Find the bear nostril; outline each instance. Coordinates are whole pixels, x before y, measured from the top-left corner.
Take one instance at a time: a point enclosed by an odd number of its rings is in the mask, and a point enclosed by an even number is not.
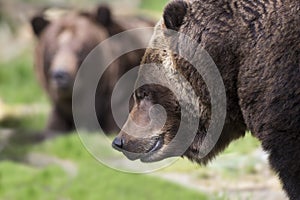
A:
[[[124,140],[121,138],[117,137],[113,140],[112,145],[112,146],[118,150],[118,149],[122,149],[122,148],[124,144]]]
[[[66,71],[61,71],[61,70],[59,71],[55,71],[51,73],[51,78],[55,81],[60,85],[64,85],[68,84],[70,80],[70,76],[69,75]]]
[[[55,79],[66,79],[64,78],[68,77],[68,73],[64,71],[56,71],[52,73],[52,78]]]

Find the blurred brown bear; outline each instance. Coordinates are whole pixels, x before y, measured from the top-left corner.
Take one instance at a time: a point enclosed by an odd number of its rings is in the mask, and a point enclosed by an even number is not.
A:
[[[77,71],[86,57],[98,44],[111,36],[133,28],[154,26],[154,23],[146,19],[132,16],[126,18],[118,19],[112,17],[111,10],[106,6],[100,5],[95,12],[66,12],[64,16],[54,20],[48,20],[43,14],[33,17],[31,21],[32,28],[38,40],[35,55],[35,70],[40,82],[48,94],[53,105],[52,109],[46,129],[46,133],[51,134],[57,132],[67,132],[75,129],[72,111],[72,97],[73,87]],[[122,56],[112,64],[112,68],[109,68],[100,81],[98,88],[101,86],[102,93],[98,92],[95,99],[101,99],[101,104],[96,104],[97,117],[102,129],[106,132],[115,132],[119,130],[113,118],[110,106],[110,96],[114,85],[119,78],[127,71],[133,67],[138,66],[144,53],[144,50],[137,50]]]

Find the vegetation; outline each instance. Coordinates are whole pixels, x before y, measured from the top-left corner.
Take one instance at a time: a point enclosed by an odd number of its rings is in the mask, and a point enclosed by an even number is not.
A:
[[[131,199],[145,200],[160,199],[195,199],[204,200],[209,198],[199,193],[159,179],[146,175],[136,175],[119,172],[102,165],[94,159],[84,148],[76,134],[72,134],[67,136],[58,138],[30,148],[30,155],[40,157],[44,162],[37,162],[41,167],[34,166],[35,161],[26,160],[27,153],[19,156],[20,163],[9,160],[2,161],[0,164],[0,199],[28,199],[32,200],[49,199],[65,199],[80,200],[85,199],[89,200],[104,199],[114,199],[118,200]],[[2,155],[7,153],[4,151]]]
[[[144,9],[152,10],[155,11],[159,11],[161,12],[166,4],[167,4],[168,0],[142,0],[141,4],[141,8]]]
[[[32,54],[25,53],[17,57],[12,60],[3,62],[0,61],[0,98],[5,102],[11,104],[44,103],[47,101],[45,96],[33,72],[33,67]]]

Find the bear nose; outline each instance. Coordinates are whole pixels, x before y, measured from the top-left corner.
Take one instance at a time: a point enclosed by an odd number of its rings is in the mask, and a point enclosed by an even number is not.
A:
[[[54,81],[58,83],[59,86],[65,86],[69,84],[70,80],[70,76],[66,71],[58,70],[60,71],[55,71],[51,73],[51,77]]]
[[[115,148],[117,150],[121,150],[123,147],[124,143],[124,139],[120,138],[121,137],[117,137],[113,140],[112,144],[113,148]]]

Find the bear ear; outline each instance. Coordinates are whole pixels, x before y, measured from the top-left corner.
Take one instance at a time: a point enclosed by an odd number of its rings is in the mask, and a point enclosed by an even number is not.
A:
[[[111,11],[109,7],[105,5],[101,5],[99,6],[98,6],[96,14],[96,21],[100,24],[104,26],[108,26],[110,25],[112,20],[111,15]]]
[[[167,29],[171,29],[177,31],[178,31],[183,22],[184,18],[187,13],[188,9],[188,5],[185,1],[181,0],[175,0],[167,5],[164,10],[163,19],[164,17],[164,23]]]
[[[33,17],[31,20],[31,24],[33,31],[37,37],[39,37],[43,31],[50,23],[47,19],[43,18],[45,17],[41,15],[40,15]]]

